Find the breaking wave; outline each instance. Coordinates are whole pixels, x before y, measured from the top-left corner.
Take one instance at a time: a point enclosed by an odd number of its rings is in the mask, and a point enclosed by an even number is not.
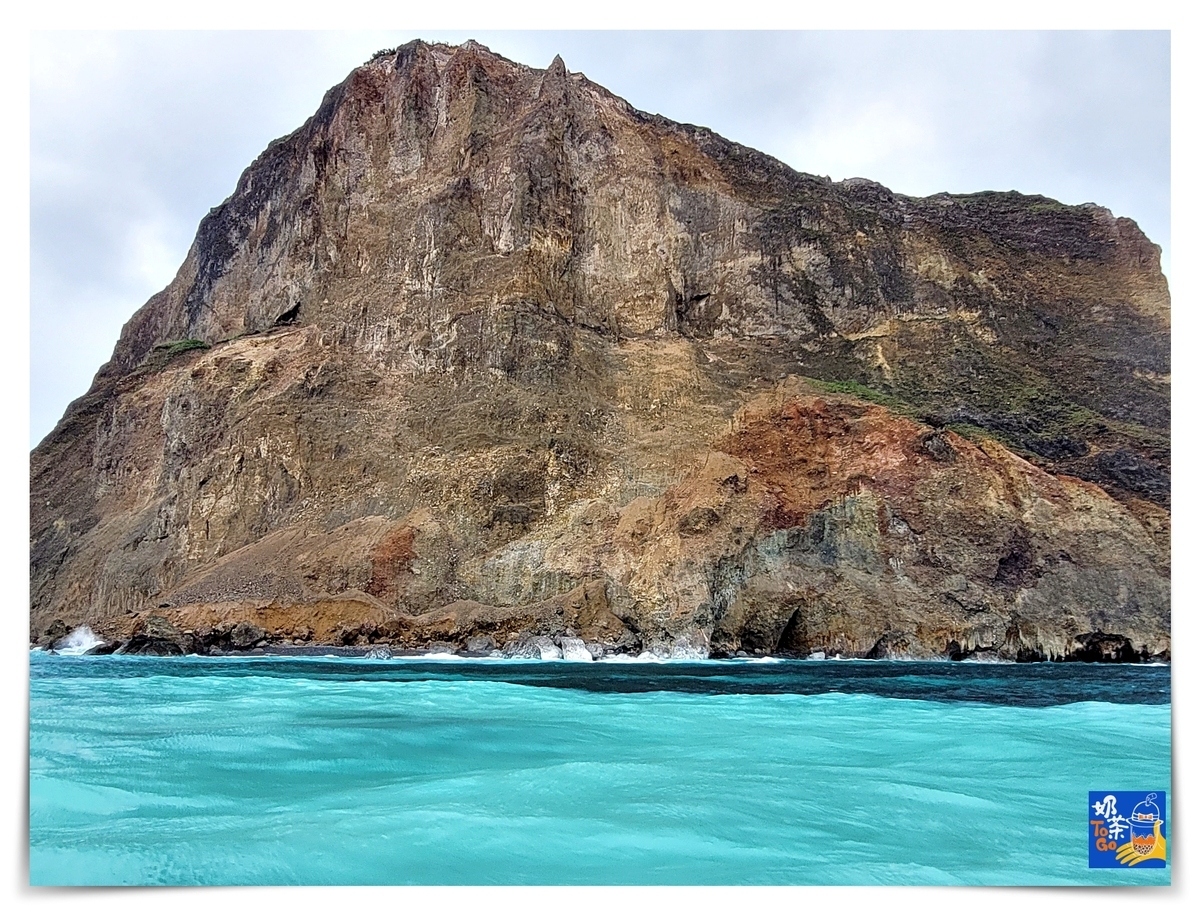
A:
[[[93,648],[104,644],[104,640],[100,638],[86,625],[81,625],[54,645],[54,649],[57,653],[65,655],[82,655]]]

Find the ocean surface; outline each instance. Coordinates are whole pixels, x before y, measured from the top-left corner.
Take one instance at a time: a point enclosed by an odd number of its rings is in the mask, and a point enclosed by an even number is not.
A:
[[[32,884],[1158,884],[1170,882],[1171,868],[1088,870],[1088,790],[1155,790],[1170,786],[1170,669],[1150,666],[817,661],[621,663],[399,659],[66,657],[30,653],[29,851]]]

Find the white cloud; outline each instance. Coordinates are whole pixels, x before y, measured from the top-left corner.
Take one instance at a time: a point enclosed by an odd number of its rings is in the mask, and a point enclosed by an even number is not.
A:
[[[129,252],[124,264],[131,285],[158,290],[169,284],[174,277],[180,265],[179,248],[172,226],[168,220],[161,218],[137,221],[130,225],[127,235],[126,244]]]
[[[782,159],[797,168],[801,162],[805,170],[837,180],[852,177],[866,177],[875,180],[886,170],[896,171],[896,163],[913,163],[936,151],[928,123],[914,112],[901,110],[886,102],[875,102],[847,115],[827,110],[822,117],[788,143],[788,152]]]

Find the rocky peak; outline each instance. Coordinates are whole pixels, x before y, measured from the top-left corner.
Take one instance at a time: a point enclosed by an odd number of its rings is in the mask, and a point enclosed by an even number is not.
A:
[[[1166,651],[1170,418],[1169,297],[1154,245],[1131,223],[1101,209],[1008,192],[909,198],[862,178],[832,183],[700,128],[642,112],[554,60],[544,71],[509,61],[473,41],[457,47],[416,41],[376,55],[328,92],[312,119],[265,150],[244,172],[231,196],[206,216],[178,276],[130,319],[108,365],[31,457],[33,629],[56,619],[129,630],[129,617],[160,610],[185,632],[241,622],[271,631],[386,633],[396,641],[463,639],[480,633],[546,637],[582,627],[616,645],[748,645],[826,647],[839,625],[849,653],[895,644],[1064,656],[1123,620],[1145,654]],[[783,462],[737,433],[747,427],[795,457]],[[1069,532],[1101,545],[1055,552]]]

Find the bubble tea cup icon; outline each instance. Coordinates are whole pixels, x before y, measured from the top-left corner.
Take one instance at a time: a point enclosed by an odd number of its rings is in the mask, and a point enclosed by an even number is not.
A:
[[[1157,797],[1157,793],[1149,793],[1145,799],[1134,807],[1129,819],[1131,830],[1131,842],[1134,852],[1140,856],[1146,856],[1154,850],[1155,840],[1154,827],[1161,819],[1159,807],[1154,802]]]

